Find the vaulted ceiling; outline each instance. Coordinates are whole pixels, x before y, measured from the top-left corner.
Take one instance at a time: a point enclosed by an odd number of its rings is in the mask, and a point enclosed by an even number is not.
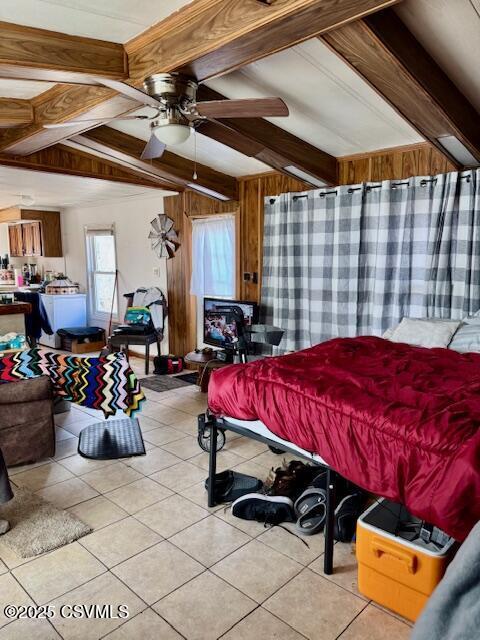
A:
[[[10,165],[0,190],[8,189],[7,178],[20,170],[28,186],[28,169],[91,179],[130,183],[126,189],[165,189],[174,191],[197,187],[225,199],[236,198],[236,177],[270,171],[302,171],[316,184],[335,182],[337,157],[426,141],[436,146],[460,166],[479,163],[480,157],[480,74],[478,63],[480,52],[480,0],[275,0],[269,5],[260,0],[144,0],[135,3],[127,0],[1,0],[0,11],[0,113],[0,164]],[[286,118],[220,120],[202,125],[195,137],[168,150],[166,157],[149,163],[139,160],[142,144],[151,134],[145,121],[110,121],[98,129],[89,124],[65,129],[44,129],[43,124],[98,116],[110,118],[127,113],[149,113],[136,102],[100,84],[103,79],[126,82],[140,89],[146,74],[179,69],[202,80],[201,99],[280,96],[288,104],[290,115]],[[198,166],[198,181],[192,181],[195,161]]]

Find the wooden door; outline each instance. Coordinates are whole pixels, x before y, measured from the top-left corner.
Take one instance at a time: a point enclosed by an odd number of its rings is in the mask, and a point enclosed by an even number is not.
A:
[[[41,222],[32,222],[18,225],[22,227],[24,251],[25,256],[42,256]]]
[[[32,247],[32,254],[30,255],[37,256],[43,256],[42,247],[42,231],[40,221],[31,223]]]
[[[33,239],[32,226],[30,223],[26,223],[18,226],[22,229],[23,238],[24,256],[33,256]]]
[[[9,225],[9,235],[10,255],[13,257],[24,257],[23,235],[22,230],[22,225]]]

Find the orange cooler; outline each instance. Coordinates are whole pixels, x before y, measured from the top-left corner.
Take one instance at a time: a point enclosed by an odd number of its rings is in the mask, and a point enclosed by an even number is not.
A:
[[[360,592],[370,599],[412,621],[416,620],[427,600],[441,579],[453,554],[454,540],[450,537],[441,548],[431,542],[427,543],[418,538],[412,542],[404,538],[401,524],[409,523],[418,524],[418,532],[422,522],[408,513],[404,507],[387,500],[380,500],[364,512],[357,522],[356,551],[358,563],[358,587]]]

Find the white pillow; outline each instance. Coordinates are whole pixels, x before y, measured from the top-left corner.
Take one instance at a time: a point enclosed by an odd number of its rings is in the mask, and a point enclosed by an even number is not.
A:
[[[468,352],[480,352],[480,321],[479,323],[480,318],[475,318],[477,322],[468,322],[469,318],[465,318],[455,334],[449,346],[450,349],[463,353]]]
[[[451,341],[454,334],[462,321],[453,320],[425,319],[404,318],[396,328],[390,338],[392,342],[401,342],[417,346],[432,348],[446,348]]]
[[[382,337],[383,339],[390,340],[395,330],[398,325],[397,325],[394,327],[389,328],[383,333]]]
[[[473,325],[479,325],[480,323],[480,316],[476,314],[472,316],[467,316],[462,319],[462,323],[464,324]]]

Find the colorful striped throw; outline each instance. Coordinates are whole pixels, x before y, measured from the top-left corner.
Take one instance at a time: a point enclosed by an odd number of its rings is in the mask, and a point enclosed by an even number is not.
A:
[[[105,416],[113,415],[116,411],[121,410],[131,417],[141,408],[141,404],[145,399],[137,378],[123,353],[117,353],[101,357],[83,357],[53,353],[35,348],[30,350],[18,352],[0,359],[0,384],[46,375],[52,380],[56,395],[81,406],[103,411]]]

